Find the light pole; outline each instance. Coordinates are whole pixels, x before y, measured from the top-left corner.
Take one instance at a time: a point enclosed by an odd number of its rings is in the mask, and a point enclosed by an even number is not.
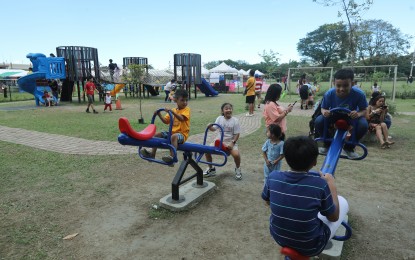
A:
[[[412,77],[413,68],[415,59],[415,50],[414,48],[413,57],[411,62],[410,77]]]

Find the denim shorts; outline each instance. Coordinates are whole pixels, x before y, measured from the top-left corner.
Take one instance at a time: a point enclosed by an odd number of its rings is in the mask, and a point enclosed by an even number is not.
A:
[[[185,139],[184,138],[183,134],[179,133],[176,133],[176,134],[178,138],[178,144],[183,144]],[[169,134],[169,132],[167,131],[163,131],[161,132],[162,138],[167,139]]]

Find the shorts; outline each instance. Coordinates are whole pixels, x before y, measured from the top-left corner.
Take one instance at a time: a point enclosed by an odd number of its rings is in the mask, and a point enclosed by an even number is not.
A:
[[[237,151],[239,150],[238,147],[237,143],[235,143],[232,149],[233,152],[233,150]],[[230,142],[227,142],[223,141],[222,145],[226,146],[226,148],[229,143],[230,145]],[[215,141],[220,139],[217,139],[215,140],[209,145],[214,146],[215,146]]]
[[[183,144],[185,139],[183,135],[184,134],[178,133],[176,133],[176,134],[178,138],[178,144]],[[163,131],[161,132],[162,138],[167,139],[169,135],[169,132],[165,131]]]
[[[302,100],[307,100],[309,95],[308,88],[309,87],[301,87],[299,93]]]
[[[93,96],[91,95],[87,95],[88,103],[88,104],[92,104],[93,102]]]
[[[255,101],[255,97],[257,96],[253,95],[251,96],[246,96],[246,103],[253,104]]]

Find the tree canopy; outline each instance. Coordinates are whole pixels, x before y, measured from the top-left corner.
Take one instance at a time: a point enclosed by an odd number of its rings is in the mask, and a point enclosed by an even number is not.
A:
[[[332,61],[343,60],[346,56],[348,44],[348,38],[346,26],[342,23],[335,23],[333,24],[326,24],[321,26],[317,29],[307,34],[305,38],[299,40],[299,42],[297,45],[297,49],[301,55],[309,58],[315,63],[320,64],[325,67]]]

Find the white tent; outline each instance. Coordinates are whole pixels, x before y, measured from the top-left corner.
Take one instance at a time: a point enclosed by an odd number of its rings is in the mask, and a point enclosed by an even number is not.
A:
[[[238,75],[242,76],[247,75],[248,75],[248,72],[243,70],[244,69],[240,69],[238,72]]]
[[[234,68],[230,67],[230,66],[223,62],[222,63],[218,65],[219,66],[213,68],[208,71],[211,73],[216,73],[233,74],[237,74],[238,72],[238,70]]]
[[[204,75],[209,75],[210,71],[207,69],[203,67],[201,69],[201,74]]]
[[[256,74],[260,76],[263,76],[265,74],[263,73],[258,70],[256,70],[255,73]]]

